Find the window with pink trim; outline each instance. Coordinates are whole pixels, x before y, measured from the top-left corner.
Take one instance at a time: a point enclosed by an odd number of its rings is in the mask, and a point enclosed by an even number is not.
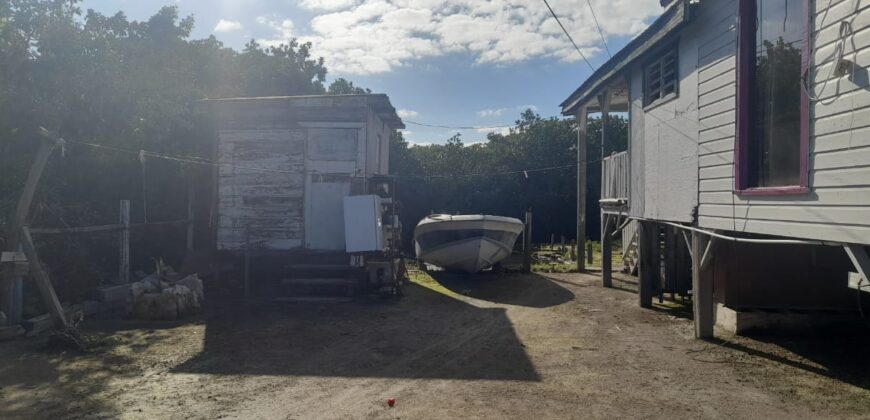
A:
[[[743,194],[785,194],[806,192],[808,185],[808,126],[809,100],[802,85],[808,62],[808,0],[739,0],[738,66],[737,75],[737,107],[736,190]]]

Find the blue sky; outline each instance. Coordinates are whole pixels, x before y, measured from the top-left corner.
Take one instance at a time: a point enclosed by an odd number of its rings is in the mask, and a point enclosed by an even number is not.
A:
[[[292,38],[313,42],[313,54],[325,57],[329,71],[328,80],[344,77],[375,92],[388,94],[405,120],[448,126],[495,126],[512,124],[523,108],[531,107],[545,117],[559,115],[558,104],[592,73],[550,15],[542,0],[301,0],[297,1],[275,0],[84,0],[81,7],[109,14],[123,10],[131,20],[145,20],[164,5],[177,5],[182,15],[194,15],[196,22],[193,38],[203,38],[213,34],[227,45],[239,49],[251,38],[266,44],[285,42]],[[591,0],[592,5],[601,24],[611,52],[615,52],[662,12],[658,0]],[[597,67],[608,58],[585,0],[550,0],[551,5],[591,63]],[[461,130],[423,127],[407,123],[406,138],[417,144],[440,143],[459,131],[467,144],[484,140],[487,132],[499,129]]]

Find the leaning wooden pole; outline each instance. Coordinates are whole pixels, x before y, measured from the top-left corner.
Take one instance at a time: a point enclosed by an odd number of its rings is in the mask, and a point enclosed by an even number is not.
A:
[[[585,107],[581,107],[577,116],[578,129],[577,142],[577,206],[576,233],[578,250],[577,261],[577,267],[578,272],[584,272],[586,268],[584,259],[581,255],[583,249],[585,249],[586,231],[586,210],[587,192],[586,185],[587,163],[587,152],[586,148],[587,138],[587,111]]]
[[[27,219],[38,184],[50,157],[58,145],[64,141],[41,127],[39,134],[43,140],[38,150],[30,170],[16,208],[14,217],[7,233],[6,251],[13,252],[19,251],[21,230]],[[0,309],[7,317],[7,321],[9,325],[17,324],[20,320],[17,315],[21,311],[17,310],[20,303],[16,296],[21,296],[16,292],[17,284],[22,284],[13,276],[0,273]]]

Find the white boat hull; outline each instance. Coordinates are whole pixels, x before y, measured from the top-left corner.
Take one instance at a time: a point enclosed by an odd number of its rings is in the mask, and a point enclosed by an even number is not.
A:
[[[523,227],[523,223],[517,219],[494,216],[473,215],[455,216],[439,216],[429,217],[420,222],[415,230],[415,246],[418,259],[448,269],[453,269],[473,273],[489,268],[508,257],[511,253],[515,242]]]

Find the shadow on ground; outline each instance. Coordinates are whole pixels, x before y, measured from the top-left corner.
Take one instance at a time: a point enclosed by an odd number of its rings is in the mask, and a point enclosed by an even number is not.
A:
[[[411,284],[406,290],[406,296],[399,302],[376,301],[320,304],[269,303],[265,302],[243,304],[236,301],[209,302],[210,310],[205,321],[206,334],[202,352],[175,368],[173,372],[220,374],[361,377],[431,378],[536,381],[540,380],[503,308],[481,308],[417,284]]]
[[[87,353],[65,348],[45,336],[36,338],[22,339],[4,343],[0,347],[0,418],[6,419],[23,418],[59,418],[68,416],[71,411],[99,413],[107,418],[117,415],[120,409],[112,402],[98,396],[108,388],[111,379],[127,375],[136,375],[128,357],[111,354],[102,344]],[[103,334],[89,334],[91,339],[105,339]]]
[[[852,322],[842,322],[822,328],[816,328],[790,333],[756,332],[735,341],[710,340],[716,344],[754,356],[847,383],[870,391],[870,359],[866,356],[870,345],[870,331],[859,318]]]
[[[469,296],[478,299],[496,303],[539,308],[544,308],[559,305],[573,300],[575,296],[571,291],[560,285],[557,281],[534,273],[530,274],[506,273],[502,275],[486,272],[471,274],[443,271],[429,272],[431,277],[443,286],[455,293]]]

